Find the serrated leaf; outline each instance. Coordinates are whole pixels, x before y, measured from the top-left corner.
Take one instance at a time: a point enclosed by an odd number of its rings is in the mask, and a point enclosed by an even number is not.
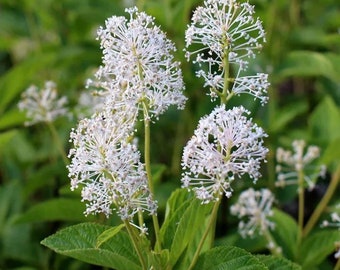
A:
[[[216,247],[202,254],[199,258],[194,268],[196,270],[209,270],[213,269],[218,270],[261,270],[268,269],[264,264],[260,262],[257,258],[243,249],[231,246],[219,246],[221,247]]]
[[[108,226],[91,223],[83,223],[74,226],[68,227],[44,239],[41,244],[51,249],[60,254],[68,256],[84,262],[120,270],[141,270],[138,258],[134,251],[134,248],[127,234],[121,230],[115,236],[111,238],[102,245],[101,248],[96,248],[97,237],[110,228]]]
[[[269,270],[300,270],[301,268],[301,266],[283,257],[280,257],[268,255],[256,255],[256,258],[265,265],[266,265]]]
[[[270,219],[275,223],[275,227],[272,234],[275,239],[277,243],[282,249],[282,251],[285,257],[293,260],[297,251],[296,243],[298,231],[298,227],[296,221],[290,216],[284,212],[278,209],[274,209],[274,215]]]
[[[57,199],[52,199],[35,205],[21,215],[16,219],[16,223],[36,222],[53,221],[90,221],[96,218],[92,216],[85,217],[83,213],[85,209],[85,204],[77,199],[71,199],[59,198]]]
[[[309,267],[318,265],[327,258],[327,256],[335,252],[335,243],[340,240],[340,234],[338,230],[324,230],[315,233],[306,238],[303,242],[299,254],[299,261],[305,270],[309,268]]]
[[[124,224],[120,224],[120,225],[113,227],[112,227],[105,231],[101,234],[99,235],[97,239],[96,248],[98,248],[104,243],[113,237],[125,226]]]

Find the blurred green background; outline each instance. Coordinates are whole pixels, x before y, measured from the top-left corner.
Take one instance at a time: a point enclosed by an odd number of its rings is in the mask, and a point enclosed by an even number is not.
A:
[[[199,0],[147,0],[141,1],[92,0],[0,0],[0,269],[101,269],[56,254],[40,245],[40,241],[47,236],[68,225],[85,221],[93,221],[114,224],[118,221],[116,216],[107,221],[102,216],[85,218],[83,214],[85,208],[77,192],[70,193],[67,171],[48,130],[43,124],[24,128],[25,115],[16,108],[21,94],[31,83],[42,87],[46,80],[57,82],[59,93],[68,97],[71,108],[75,108],[80,94],[85,88],[85,82],[102,62],[99,42],[95,39],[97,27],[104,24],[106,18],[115,15],[124,15],[124,8],[133,5],[153,16],[177,47],[176,58],[181,61],[186,88],[185,94],[189,98],[185,111],[178,111],[173,108],[160,117],[159,121],[152,126],[152,161],[155,175],[157,198],[162,211],[172,190],[180,185],[180,160],[183,147],[193,132],[200,117],[209,112],[216,104],[211,103],[202,81],[194,76],[195,67],[184,59],[184,32],[194,8],[203,2]],[[294,216],[294,201],[296,194],[294,189],[282,190],[275,189],[275,150],[278,146],[289,147],[293,139],[305,139],[308,143],[320,146],[323,151],[319,162],[328,165],[328,173],[332,172],[340,157],[340,6],[339,0],[313,1],[309,0],[253,0],[249,3],[256,5],[256,15],[260,17],[267,33],[267,41],[263,50],[250,65],[250,73],[263,72],[268,73],[271,84],[269,91],[269,103],[263,107],[251,97],[244,96],[233,99],[229,106],[242,104],[252,112],[252,117],[269,135],[266,144],[270,150],[268,161],[263,168],[263,178],[258,182],[257,187],[268,186],[277,194],[279,204]],[[219,217],[217,232],[221,240],[235,231],[236,222],[228,216],[229,202],[225,201]],[[68,141],[71,128],[76,126],[77,119],[60,118],[54,123],[67,153],[70,146]],[[307,215],[323,194],[329,180],[324,179],[309,196]],[[252,182],[235,183],[234,189],[237,193]],[[339,202],[339,190],[331,204]]]

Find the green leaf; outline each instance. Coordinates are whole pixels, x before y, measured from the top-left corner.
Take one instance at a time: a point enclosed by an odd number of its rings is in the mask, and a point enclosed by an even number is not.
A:
[[[68,256],[84,262],[120,270],[141,270],[138,258],[134,251],[134,248],[127,233],[120,231],[102,245],[101,248],[96,248],[97,237],[110,228],[103,225],[91,223],[83,223],[74,226],[68,227],[44,239],[41,244],[51,249],[60,254]]]
[[[296,221],[289,215],[284,212],[274,208],[274,215],[270,219],[275,223],[275,227],[272,234],[275,239],[277,243],[282,249],[282,251],[285,257],[293,260],[297,251],[296,243],[298,231],[298,227]]]
[[[0,130],[11,128],[19,125],[23,126],[24,123],[26,119],[25,113],[21,112],[16,108],[15,108],[3,114],[0,119]]]
[[[99,235],[97,239],[96,248],[98,248],[104,243],[116,235],[121,229],[125,227],[125,225],[124,224],[120,224],[120,225],[110,228]]]
[[[28,211],[21,215],[16,219],[16,223],[34,222],[53,221],[90,221],[96,218],[93,216],[85,217],[83,213],[85,209],[85,204],[77,199],[71,199],[59,198],[57,199],[53,199],[35,205],[28,210]]]
[[[168,269],[169,257],[169,250],[165,249],[164,249],[160,251],[162,252],[156,253],[158,252],[153,252],[149,253],[149,269],[164,269]],[[152,268],[151,267],[152,265]]]
[[[335,251],[336,246],[335,243],[340,240],[340,234],[338,230],[322,230],[311,235],[303,241],[300,251],[298,259],[299,263],[300,262],[304,269],[308,269],[310,267],[315,266],[319,264]]]
[[[57,56],[55,52],[51,51],[46,53],[37,54],[22,62],[17,64],[12,68],[5,74],[0,78],[0,114],[5,108],[20,92],[25,90],[32,82],[31,80],[41,73],[40,71],[47,67],[45,66],[50,66]]]
[[[340,138],[337,138],[328,145],[320,159],[320,163],[327,165],[329,165],[333,162],[339,162],[340,160]]]
[[[235,247],[231,246],[219,246],[221,247],[216,247],[202,254],[199,258],[195,266],[194,270],[212,270],[210,269],[219,270],[260,270],[268,269],[265,265],[260,262],[257,258],[246,251],[240,248]]]
[[[0,152],[2,152],[2,151],[7,145],[10,140],[17,134],[17,130],[9,130],[11,131],[4,132],[0,134]]]
[[[334,67],[331,61],[321,53],[310,51],[292,51],[285,57],[283,62],[281,66],[279,67],[277,76],[281,79],[288,77],[295,76],[299,77],[314,76],[324,76],[334,81],[338,81],[338,76],[335,71]]]
[[[256,255],[256,258],[265,265],[266,265],[269,270],[300,270],[301,268],[302,267],[285,258],[281,257],[274,256],[268,255]]]
[[[159,184],[161,180],[162,175],[165,171],[166,169],[166,165],[162,164],[154,164],[151,166],[152,174],[152,178],[153,182]]]
[[[297,116],[307,111],[308,107],[308,105],[306,101],[301,101],[303,102],[298,102],[290,103],[279,111],[270,127],[270,133],[276,133],[282,131],[285,127],[290,122],[296,119]]]
[[[198,199],[191,197],[187,190],[181,189],[177,189],[169,199],[166,212],[166,218],[160,231],[163,247],[170,250],[170,264],[173,266],[179,258],[191,241],[194,240],[197,233],[201,234],[201,230],[192,229],[200,227],[205,224],[206,217],[211,210],[212,206],[211,204],[207,205],[202,205]]]
[[[320,144],[327,144],[336,139],[340,137],[340,112],[337,106],[329,96],[326,96],[319,104],[316,108],[311,115],[309,119],[309,130],[311,138],[317,138]]]

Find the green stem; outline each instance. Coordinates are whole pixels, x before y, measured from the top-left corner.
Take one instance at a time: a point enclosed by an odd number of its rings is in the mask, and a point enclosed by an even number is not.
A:
[[[150,150],[150,119],[149,121],[147,117],[146,105],[144,108],[144,129],[145,135],[144,133],[145,139],[144,137],[145,142],[144,149],[144,157],[145,167],[147,175],[149,189],[151,194],[152,198],[154,197],[154,189],[152,179],[151,167]],[[160,232],[158,219],[156,214],[155,213],[152,217],[155,234],[156,239],[155,250],[157,251],[161,251]]]
[[[282,256],[282,253],[280,248],[277,244],[275,240],[271,234],[269,230],[266,229],[263,233],[268,243],[268,248],[273,255],[278,256]]]
[[[298,227],[297,244],[299,246],[301,242],[302,237],[302,233],[304,224],[303,225],[304,219],[304,174],[303,170],[299,170],[298,175],[298,219]]]
[[[340,270],[340,257],[339,259],[338,257],[337,262],[333,270]]]
[[[336,189],[339,182],[340,174],[340,163],[332,176],[330,183],[325,194],[312,214],[305,227],[303,231],[303,237],[306,237],[310,232],[313,228],[317,222],[319,218],[331,199]]]
[[[67,164],[68,166],[69,162],[68,159],[64,150],[64,148],[57,131],[55,128],[55,126],[50,122],[46,122],[47,125],[52,135],[52,137],[57,146],[59,152],[66,166]]]
[[[228,52],[226,49],[224,55],[223,64],[225,69],[224,78],[224,83],[223,90],[220,96],[220,101],[221,105],[226,104],[229,99],[230,99],[230,94],[228,97],[229,79],[229,74],[230,70],[229,69]]]
[[[133,229],[130,224],[127,220],[124,220],[125,227],[126,227],[131,240],[132,240],[132,243],[136,251],[140,261],[143,270],[147,270],[147,266],[141,251],[138,244],[138,240],[135,233],[134,233]]]
[[[193,269],[197,261],[203,246],[208,235],[211,232],[212,226],[216,225],[215,224],[218,211],[221,200],[221,198],[218,198],[218,201],[216,201],[213,207],[209,222],[199,243],[197,248],[190,265],[188,268],[188,270],[189,270]]]

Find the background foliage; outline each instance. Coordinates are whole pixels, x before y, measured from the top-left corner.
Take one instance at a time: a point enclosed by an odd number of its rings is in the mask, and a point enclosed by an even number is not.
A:
[[[101,53],[95,37],[96,30],[109,16],[122,14],[131,1],[105,0],[44,0],[40,1],[22,0],[0,0],[0,269],[100,269],[55,253],[39,244],[43,238],[69,225],[85,221],[95,221],[104,225],[117,224],[118,218],[114,216],[108,221],[103,216],[85,218],[83,212],[85,208],[78,193],[70,192],[66,169],[48,130],[42,124],[27,128],[23,126],[25,119],[23,114],[18,111],[17,104],[21,93],[31,84],[42,86],[47,79],[57,82],[59,92],[69,98],[72,108],[77,104],[80,92],[84,90],[85,81],[101,63]],[[263,71],[270,74],[269,104],[263,107],[251,98],[243,97],[233,99],[233,104],[244,104],[253,111],[254,118],[269,135],[266,144],[270,150],[267,163],[263,168],[263,178],[258,182],[257,187],[268,186],[274,191],[278,199],[278,207],[286,211],[294,218],[296,213],[295,189],[278,189],[274,188],[275,174],[275,150],[278,146],[289,147],[293,139],[303,139],[322,148],[321,163],[326,164],[331,173],[340,158],[340,12],[338,0],[327,0],[320,2],[301,0],[254,0],[250,3],[256,5],[256,13],[263,21],[267,34],[267,42],[263,51],[251,66],[251,71]],[[195,128],[200,117],[211,110],[213,106],[206,95],[207,90],[202,88],[202,82],[194,77],[194,67],[184,60],[184,32],[193,8],[203,2],[199,0],[146,0],[137,2],[139,7],[155,17],[162,28],[177,45],[177,59],[181,61],[186,85],[186,94],[189,99],[185,111],[170,110],[152,128],[152,159],[159,205],[164,211],[166,201],[173,189],[180,186],[180,160],[183,147]],[[264,246],[256,240],[241,240],[236,231],[237,221],[228,214],[231,200],[223,201],[217,225],[218,244],[228,243],[256,252]],[[330,177],[320,181],[312,192],[307,193],[306,212],[308,216],[324,193]],[[69,131],[76,125],[77,119],[58,119],[55,124],[67,152],[69,147]],[[236,193],[250,185],[251,181],[239,181],[234,188]],[[320,269],[328,269],[332,263],[331,259],[321,263]],[[332,206],[340,202],[339,189],[331,202]]]

